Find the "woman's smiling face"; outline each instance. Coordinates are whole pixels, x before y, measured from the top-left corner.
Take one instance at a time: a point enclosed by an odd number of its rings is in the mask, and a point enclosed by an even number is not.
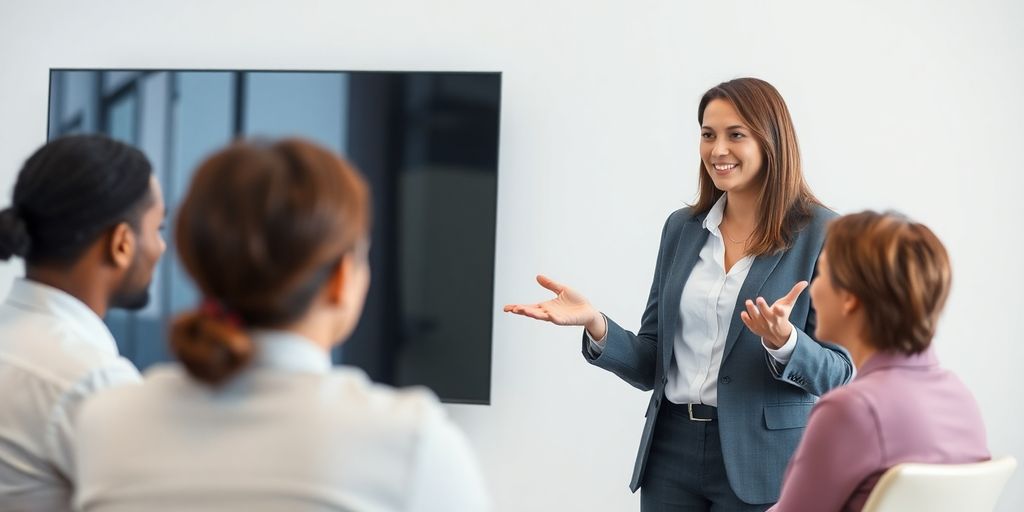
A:
[[[700,154],[703,163],[716,188],[725,192],[749,192],[755,190],[762,172],[763,158],[760,146],[749,128],[742,120],[736,109],[728,100],[716,99],[707,104],[704,112],[701,130]]]

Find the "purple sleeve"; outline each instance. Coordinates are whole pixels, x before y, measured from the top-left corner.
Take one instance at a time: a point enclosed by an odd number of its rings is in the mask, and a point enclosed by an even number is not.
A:
[[[803,438],[786,471],[779,502],[769,510],[775,512],[817,512],[840,511],[863,480],[880,468],[883,456],[875,412],[860,395],[848,389],[842,389],[825,396],[812,410]]]

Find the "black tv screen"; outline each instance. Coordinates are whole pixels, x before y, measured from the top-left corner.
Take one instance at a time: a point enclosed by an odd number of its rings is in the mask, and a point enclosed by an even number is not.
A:
[[[358,166],[371,185],[374,204],[371,259],[373,277],[363,316],[352,337],[333,352],[334,363],[361,367],[374,381],[397,386],[426,385],[447,402],[486,404],[490,402],[496,200],[501,78],[499,73],[455,72],[333,72],[319,71],[54,69],[50,77],[48,138],[75,133],[103,133],[141,148],[151,160],[166,197],[169,219],[173,218],[195,168],[210,153],[239,137],[305,137],[336,151]],[[201,299],[176,257],[173,238],[167,235],[168,249],[154,276],[149,306],[137,312],[111,311],[106,319],[122,353],[141,369],[171,359],[166,342],[167,324],[180,311],[196,307]]]

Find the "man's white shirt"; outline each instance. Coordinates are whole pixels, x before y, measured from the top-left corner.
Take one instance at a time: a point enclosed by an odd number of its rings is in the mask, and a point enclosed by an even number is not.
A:
[[[88,396],[107,387],[141,381],[139,373],[129,361],[119,355],[114,338],[102,320],[83,302],[61,290],[25,279],[16,279],[7,298],[0,306],[0,484],[0,502],[3,510],[34,511],[70,511],[71,486],[74,481],[74,424],[79,407]]]

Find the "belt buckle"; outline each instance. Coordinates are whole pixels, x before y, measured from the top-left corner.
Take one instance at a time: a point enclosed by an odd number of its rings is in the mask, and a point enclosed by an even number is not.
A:
[[[702,418],[694,417],[693,412],[693,404],[688,402],[687,406],[689,415],[689,419],[692,421],[704,422],[708,422],[712,421],[712,418]]]

